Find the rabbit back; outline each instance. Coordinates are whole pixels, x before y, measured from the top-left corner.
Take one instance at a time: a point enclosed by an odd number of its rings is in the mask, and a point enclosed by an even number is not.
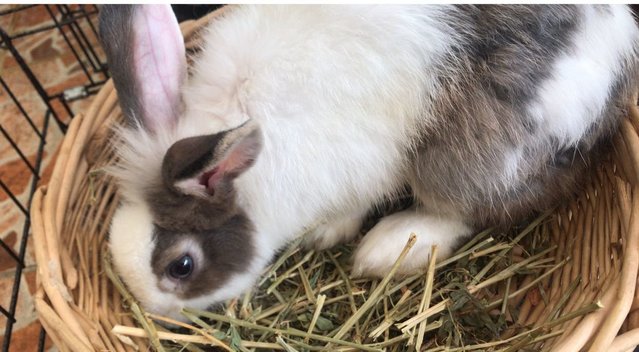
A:
[[[634,81],[637,76],[637,28],[629,9],[623,6],[542,6],[461,6],[455,14],[460,17],[458,32],[464,33],[465,39],[450,55],[441,68],[441,89],[433,109],[437,123],[426,128],[415,150],[410,180],[414,192],[426,208],[439,212],[460,213],[480,227],[489,224],[505,224],[517,221],[534,211],[548,208],[574,190],[585,170],[606,148],[609,138],[617,126],[636,88]]]

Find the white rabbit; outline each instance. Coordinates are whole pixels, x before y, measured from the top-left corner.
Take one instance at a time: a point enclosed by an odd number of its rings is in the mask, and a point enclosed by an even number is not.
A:
[[[187,76],[184,47],[176,20],[168,6],[103,6],[100,19],[101,37],[129,127],[121,131],[120,161],[115,172],[124,200],[114,217],[109,241],[115,267],[132,292],[149,311],[178,318],[181,307],[203,308],[235,296],[250,288],[277,251],[313,224],[322,223],[307,237],[308,243],[322,249],[355,237],[368,210],[410,188],[416,206],[382,219],[362,240],[354,255],[354,275],[382,276],[389,270],[412,232],[418,240],[400,269],[400,274],[424,269],[432,244],[439,244],[441,257],[449,255],[458,243],[485,225],[508,225],[554,205],[576,191],[580,175],[604,149],[636,87],[638,30],[628,6],[235,6],[210,23],[203,34],[203,46]]]

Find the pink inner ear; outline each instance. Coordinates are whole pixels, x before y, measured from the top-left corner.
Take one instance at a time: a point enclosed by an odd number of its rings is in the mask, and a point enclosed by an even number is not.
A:
[[[215,190],[219,183],[227,174],[231,174],[234,170],[232,166],[232,161],[228,160],[232,157],[232,153],[215,167],[211,170],[204,173],[200,178],[200,184],[206,187],[208,193],[212,196],[215,192]]]
[[[254,140],[250,137],[233,146],[231,151],[227,154],[225,158],[216,165],[212,170],[204,172],[201,176],[199,181],[199,183],[207,188],[207,193],[214,194],[217,186],[222,179],[226,176],[236,177],[249,167],[252,163],[258,150]]]
[[[186,64],[184,42],[176,19],[169,5],[143,5],[138,7],[134,20],[134,60],[136,80],[139,84],[140,96],[144,111],[144,118],[149,126],[155,127],[172,123],[177,118],[180,101],[180,88],[186,72]]]
[[[199,181],[201,185],[205,186],[208,194],[213,195],[215,191],[215,188],[221,179],[223,178],[224,174],[223,169],[222,171],[219,166],[213,169],[202,174]]]

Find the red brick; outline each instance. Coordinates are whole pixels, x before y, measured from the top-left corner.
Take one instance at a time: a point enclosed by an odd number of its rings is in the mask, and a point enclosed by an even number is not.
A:
[[[51,177],[57,158],[59,150],[61,143],[56,143],[54,144],[52,140],[50,146],[48,141],[47,143],[50,150],[55,148],[55,150],[48,161],[45,157],[43,168],[41,168],[40,178],[38,182],[38,186],[47,185]]]
[[[39,337],[41,326],[40,322],[36,320],[30,324],[24,327],[13,332],[12,335],[9,351],[21,352],[36,351],[38,350]],[[45,340],[45,350],[47,350],[53,346],[51,339],[47,337]]]
[[[12,200],[7,200],[0,202],[0,235],[5,236],[12,231],[21,231],[21,226],[23,223],[25,217],[21,211],[14,205]]]
[[[23,275],[27,284],[29,293],[32,295],[34,295],[36,291],[37,287],[36,286],[36,277],[37,273],[36,268],[34,265],[23,270]]]
[[[15,268],[16,264],[15,260],[12,256],[5,252],[5,248],[0,248],[0,272],[4,272],[5,270],[9,270]],[[17,232],[12,230],[3,238],[4,243],[15,252],[16,248],[17,238],[18,237]]]
[[[52,46],[53,41],[51,37],[44,39],[44,41],[40,43],[30,51],[31,59],[34,61],[38,61],[51,60],[61,55],[61,52]]]
[[[0,177],[7,186],[12,194],[17,195],[21,194],[27,191],[27,188],[31,181],[32,175],[32,171],[28,168],[23,160],[19,159],[15,159],[15,160],[5,163],[0,171]],[[0,201],[6,200],[8,196],[3,191],[0,195]]]
[[[17,12],[14,15],[13,30],[16,32],[21,32],[27,30],[34,29],[49,23],[53,23],[51,18],[45,6],[37,6]],[[57,12],[55,6],[51,6],[55,15]]]
[[[35,307],[34,309],[32,297],[29,293],[28,286],[24,280],[21,280],[15,315],[17,322],[16,328],[27,325],[36,318]],[[0,303],[4,307],[9,307],[11,299],[11,294],[14,287],[14,275],[2,275],[0,278]],[[0,331],[4,331],[6,322],[7,321],[0,323]]]

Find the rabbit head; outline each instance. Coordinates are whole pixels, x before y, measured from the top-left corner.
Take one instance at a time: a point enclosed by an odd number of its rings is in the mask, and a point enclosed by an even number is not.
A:
[[[219,132],[182,138],[185,133],[176,132],[183,112],[181,90],[186,78],[186,62],[184,45],[177,21],[168,5],[148,6],[103,6],[100,17],[100,32],[127,126],[119,130],[120,143],[118,147],[119,163],[111,170],[118,180],[123,201],[113,218],[109,240],[114,266],[131,291],[149,311],[177,317],[180,308],[186,306],[205,308],[209,303],[221,301],[239,294],[254,278],[251,265],[255,244],[253,240],[253,225],[237,202],[233,181],[253,164],[261,150],[262,138],[260,130],[252,120],[234,128]]]

